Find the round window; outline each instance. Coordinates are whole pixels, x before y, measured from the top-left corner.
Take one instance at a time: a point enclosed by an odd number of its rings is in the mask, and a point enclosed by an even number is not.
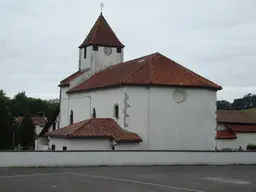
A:
[[[185,90],[177,89],[175,90],[174,90],[173,94],[173,98],[176,103],[180,103],[184,102],[187,98],[187,94]]]

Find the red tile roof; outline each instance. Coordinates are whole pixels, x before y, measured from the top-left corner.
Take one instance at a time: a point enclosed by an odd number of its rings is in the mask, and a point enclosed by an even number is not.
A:
[[[94,25],[90,31],[88,35],[84,41],[79,47],[79,48],[83,48],[90,45],[98,45],[107,46],[120,47],[124,47],[124,46],[119,40],[107,22],[102,14],[101,14],[96,21]]]
[[[78,71],[69,76],[60,82],[60,86],[59,84],[60,87],[69,86],[71,81],[75,79],[84,73],[88,71],[88,69],[84,70]]]
[[[254,111],[250,112],[251,111],[237,110],[218,110],[217,113],[217,122],[220,123],[231,123],[238,124],[236,123],[243,124],[256,124],[256,118],[255,113]]]
[[[39,117],[31,117],[31,119],[34,125],[42,125],[47,122],[47,118],[46,120],[45,117],[41,117],[37,116]],[[22,116],[17,117],[15,118],[15,122],[19,125],[21,125],[22,122],[24,117]]]
[[[150,55],[139,58],[115,65],[111,66],[100,72],[96,74],[89,79],[80,84],[68,91],[69,93],[74,92],[79,92],[88,90],[92,89],[123,85],[152,85],[175,86],[179,86],[203,88],[207,88],[211,89],[220,90],[222,87],[202,77],[177,63],[173,61],[159,53],[155,53]]]
[[[227,125],[233,132],[237,132],[248,133],[246,132],[251,133],[256,133],[256,125],[249,125],[233,124],[229,124]]]
[[[55,131],[46,133],[46,136],[57,137],[79,137],[83,138],[92,137],[103,137],[113,139],[117,142],[141,142],[142,140],[139,135],[135,133],[127,131],[121,128],[113,119],[107,118],[94,118],[87,120],[76,123],[57,130]]]
[[[218,131],[216,132],[217,136],[216,134],[216,139],[236,139],[237,138],[235,133],[231,132],[233,131],[226,130],[228,131]]]

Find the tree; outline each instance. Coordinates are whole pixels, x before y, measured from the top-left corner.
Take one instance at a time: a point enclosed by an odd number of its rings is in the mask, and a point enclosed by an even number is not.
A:
[[[30,113],[27,113],[24,117],[22,122],[19,128],[20,132],[20,142],[21,146],[25,149],[27,149],[32,146],[34,146],[35,136],[35,130],[31,117]]]
[[[14,97],[11,102],[11,107],[10,105],[11,112],[14,117],[20,116],[24,116],[26,114],[30,112],[28,99],[25,93],[26,92],[21,92],[14,96]]]
[[[8,110],[6,100],[7,102],[7,98],[6,98],[4,93],[1,89],[0,92],[0,129],[0,150],[10,149],[12,142],[12,118],[9,111]]]
[[[220,100],[222,101],[217,101],[217,109],[227,110],[231,109],[231,105],[228,101],[224,100]]]
[[[245,97],[240,98],[236,98],[232,103],[228,103],[230,102],[224,100],[218,101],[217,102],[217,109],[226,110],[240,110],[252,108],[256,108],[256,95],[254,94],[249,93],[244,96]]]

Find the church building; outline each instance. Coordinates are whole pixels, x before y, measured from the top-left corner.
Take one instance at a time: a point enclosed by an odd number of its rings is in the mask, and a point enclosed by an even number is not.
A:
[[[216,133],[216,109],[217,91],[222,89],[220,86],[195,73],[158,52],[130,60],[124,61],[125,46],[117,37],[104,17],[101,13],[86,38],[79,47],[79,70],[60,82],[60,105],[53,119],[49,120],[37,139],[38,149],[59,150],[214,150],[216,143],[215,139]]]

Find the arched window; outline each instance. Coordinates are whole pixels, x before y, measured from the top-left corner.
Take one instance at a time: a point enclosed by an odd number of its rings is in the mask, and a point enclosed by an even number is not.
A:
[[[96,118],[96,112],[95,108],[93,108],[92,117],[92,118]]]
[[[115,106],[114,104],[114,117],[118,119],[119,119],[119,107],[117,103]]]
[[[70,124],[73,124],[73,110],[71,110],[70,115]]]

